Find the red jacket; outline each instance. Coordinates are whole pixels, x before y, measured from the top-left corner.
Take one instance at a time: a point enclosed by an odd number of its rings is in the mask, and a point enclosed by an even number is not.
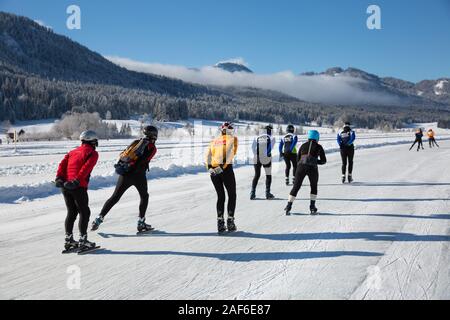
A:
[[[60,163],[57,172],[57,177],[64,179],[64,181],[71,181],[77,179],[80,183],[80,187],[88,188],[89,181],[90,175],[96,164],[98,160],[98,152],[91,145],[87,144],[82,144],[81,146],[69,152]]]

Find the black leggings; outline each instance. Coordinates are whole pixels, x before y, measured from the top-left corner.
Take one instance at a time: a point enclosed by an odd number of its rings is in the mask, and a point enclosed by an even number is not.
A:
[[[213,184],[216,191],[218,197],[216,206],[217,212],[218,217],[223,217],[224,213],[225,203],[225,188],[228,195],[228,202],[227,211],[229,217],[234,217],[235,210],[236,206],[236,197],[237,199],[236,190],[236,182],[234,173],[233,169],[230,164],[223,172],[221,175],[211,176],[211,180]]]
[[[286,178],[289,178],[290,168],[291,170],[291,165],[292,163],[293,171],[293,176],[295,177],[296,172],[297,168],[297,154],[292,153],[288,153],[283,155],[286,165],[285,174]]]
[[[149,197],[148,191],[147,180],[145,172],[143,173],[135,174],[131,174],[123,176],[119,176],[115,190],[113,194],[106,202],[103,207],[101,211],[100,216],[105,217],[112,208],[120,199],[127,189],[131,187],[131,186],[135,186],[138,191],[140,196],[139,215],[140,218],[144,218],[147,210]]]
[[[318,193],[318,183],[319,175],[318,168],[317,166],[299,165],[296,172],[295,181],[294,185],[290,193],[290,195],[296,197],[301,187],[305,177],[308,176],[310,182],[311,192],[312,195],[317,195]]]
[[[83,188],[78,188],[77,190],[70,191],[63,189],[62,192],[66,204],[67,210],[67,215],[65,221],[65,230],[66,234],[73,234],[73,228],[78,214],[80,214],[78,228],[79,227],[80,236],[86,235],[90,217],[89,199],[88,196],[87,189]]]
[[[347,164],[348,162],[348,171],[349,175],[351,175],[353,170],[353,166],[354,152],[355,151],[353,147],[343,147],[345,148],[341,148],[340,152],[342,161],[342,174],[344,175],[346,174]]]
[[[266,184],[266,191],[270,191],[272,179],[271,170],[271,162],[265,165],[258,161],[254,166],[255,171],[255,175],[253,180],[252,183],[252,190],[255,191],[260,177],[261,175],[261,167],[264,167],[266,171]],[[269,174],[267,174],[267,173],[271,173]]]
[[[435,144],[438,148],[439,146],[436,141],[435,138],[429,138],[429,146],[432,147],[433,147]]]
[[[420,150],[421,146],[423,150],[423,143],[422,139],[416,139],[412,145],[409,150],[411,150],[417,142],[418,144],[417,150]]]

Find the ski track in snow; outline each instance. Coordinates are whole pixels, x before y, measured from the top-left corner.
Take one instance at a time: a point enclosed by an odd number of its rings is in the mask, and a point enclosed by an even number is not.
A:
[[[284,185],[283,165],[274,165],[273,192],[279,200],[248,200],[253,170],[249,165],[236,168],[238,200],[236,215],[237,233],[219,237],[216,232],[215,206],[216,196],[208,175],[199,167],[194,175],[165,174],[166,167],[157,173],[160,179],[149,183],[150,201],[147,220],[158,229],[154,234],[137,237],[135,233],[136,218],[139,199],[136,190],[129,190],[107,217],[97,233],[90,233],[90,239],[105,248],[87,256],[61,255],[65,209],[62,197],[51,192],[48,197],[18,204],[0,202],[0,299],[297,299],[450,299],[449,251],[450,235],[450,187],[448,161],[450,154],[450,142],[442,141],[440,149],[408,152],[405,142],[396,142],[358,149],[356,154],[354,174],[356,181],[353,185],[340,184],[340,158],[337,152],[328,154],[329,164],[320,168],[319,199],[319,216],[307,215],[309,188],[307,183],[300,191],[299,198],[294,204],[292,217],[285,217],[283,211],[290,189]],[[107,198],[112,194],[115,178],[106,176],[107,182],[98,182],[90,193],[91,216],[96,216]],[[70,276],[66,269],[74,264],[81,269],[81,290],[69,290],[66,284]],[[262,196],[264,187],[264,173],[258,185],[257,198]]]

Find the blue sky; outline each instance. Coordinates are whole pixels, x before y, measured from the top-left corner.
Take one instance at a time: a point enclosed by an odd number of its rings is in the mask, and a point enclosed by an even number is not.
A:
[[[0,10],[26,16],[51,26],[56,33],[63,34],[104,55],[124,57],[141,61],[195,67],[213,64],[221,60],[238,57],[244,58],[249,64],[251,69],[258,73],[270,73],[287,70],[297,73],[308,71],[322,71],[332,66],[355,67],[383,76],[393,76],[413,81],[450,76],[450,0],[388,0],[341,0],[224,0],[132,0],[126,1],[82,0],[0,0]],[[82,14],[82,30],[68,30],[66,26],[66,7],[71,4],[80,5]],[[380,5],[382,12],[382,30],[368,30],[366,26],[366,8],[372,4]]]

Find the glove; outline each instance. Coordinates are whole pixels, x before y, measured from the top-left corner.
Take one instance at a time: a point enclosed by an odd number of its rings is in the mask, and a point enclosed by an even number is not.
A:
[[[64,183],[64,188],[70,191],[76,190],[79,186],[79,181],[75,179],[76,180],[69,181]]]
[[[64,186],[64,179],[63,179],[59,177],[58,176],[55,180],[55,187],[58,188],[63,188]]]
[[[210,171],[211,176],[216,176],[221,174],[222,172],[223,174],[223,170],[220,166],[218,167],[209,169],[209,173]]]

